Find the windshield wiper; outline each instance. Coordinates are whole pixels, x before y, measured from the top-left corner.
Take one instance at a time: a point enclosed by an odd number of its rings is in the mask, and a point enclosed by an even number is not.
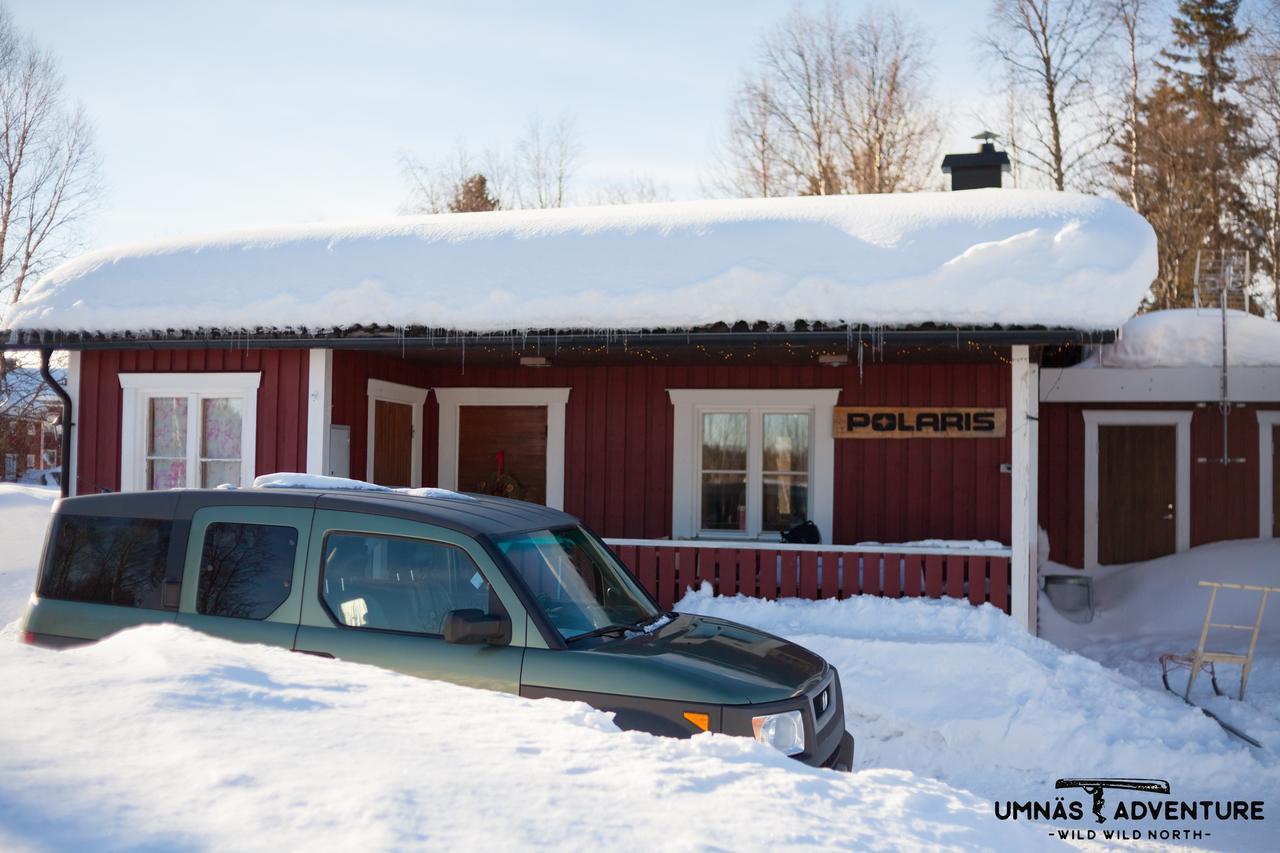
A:
[[[566,642],[572,642],[583,639],[600,636],[611,633],[618,633],[620,634],[632,629],[633,625],[611,624],[590,631],[575,635],[566,639]]]

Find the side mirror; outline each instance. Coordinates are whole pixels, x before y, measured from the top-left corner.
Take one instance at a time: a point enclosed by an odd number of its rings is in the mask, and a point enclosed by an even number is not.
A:
[[[488,614],[478,609],[457,609],[447,613],[444,621],[443,630],[445,642],[457,644],[473,644],[486,643],[492,645],[508,645],[511,640],[511,620],[506,614]]]

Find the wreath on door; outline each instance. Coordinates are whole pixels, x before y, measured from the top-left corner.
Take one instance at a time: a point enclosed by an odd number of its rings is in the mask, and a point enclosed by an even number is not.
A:
[[[505,451],[499,450],[495,455],[495,472],[491,476],[481,480],[475,490],[479,493],[520,500],[524,499],[524,489],[518,478],[505,471]]]

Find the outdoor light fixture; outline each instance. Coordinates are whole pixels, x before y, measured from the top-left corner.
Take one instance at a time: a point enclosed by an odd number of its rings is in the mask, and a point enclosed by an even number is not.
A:
[[[547,358],[539,356],[522,356],[519,360],[520,366],[539,368],[550,366],[550,362]]]
[[[837,367],[848,365],[849,359],[848,354],[820,354],[818,358],[819,364],[824,366]]]

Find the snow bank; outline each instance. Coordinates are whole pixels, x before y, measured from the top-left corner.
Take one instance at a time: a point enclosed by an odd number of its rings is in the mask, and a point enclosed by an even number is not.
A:
[[[393,488],[354,479],[338,477],[290,472],[281,472],[257,476],[252,483],[252,488],[290,488],[324,490],[344,490],[367,491],[402,494],[416,497],[455,500],[476,500],[471,496],[451,490],[434,487],[406,488]]]
[[[10,849],[194,848],[363,850],[460,848],[590,850],[623,849],[953,849],[1038,847],[1043,835],[1024,824],[1000,824],[991,817],[991,803],[907,771],[880,769],[850,775],[808,768],[748,739],[707,735],[684,741],[617,731],[608,716],[579,703],[521,699],[263,647],[237,645],[168,625],[126,631],[96,646],[60,653],[0,642],[0,684],[24,686],[6,697],[0,736],[0,845]]]
[[[1229,737],[1214,722],[1166,692],[1148,689],[1092,660],[1031,636],[995,608],[957,601],[866,597],[812,602],[793,599],[772,602],[742,597],[716,597],[707,588],[687,595],[675,608],[741,621],[795,641],[822,655],[841,671],[848,727],[858,741],[859,766],[901,767],[995,798],[1052,799],[1054,779],[1071,776],[1168,779],[1177,798],[1246,796],[1280,804],[1280,770],[1277,766],[1278,737],[1265,751],[1254,751]],[[1213,847],[1268,849],[1269,833],[1239,826],[1233,839],[1228,826],[1214,826]]]
[[[1221,367],[1222,328],[1221,311],[1212,309],[1177,309],[1151,312],[1132,318],[1124,324],[1119,339],[1113,344],[1099,346],[1079,367],[1150,368],[1155,367]],[[1280,323],[1231,309],[1228,313],[1228,345],[1230,366],[1280,366]]]
[[[16,633],[16,622],[20,617],[34,586],[35,569],[43,543],[52,503],[60,496],[57,487],[29,486],[12,483],[0,483],[0,537],[5,545],[0,550],[0,644]]]
[[[324,328],[366,324],[446,328],[474,333],[518,329],[612,329],[685,328],[736,321],[914,324],[1040,325],[1089,329],[1116,329],[1134,312],[1157,271],[1155,233],[1139,215],[1116,201],[1068,193],[977,189],[968,192],[710,201],[418,217],[349,225],[318,224],[137,244],[86,254],[51,271],[0,323],[7,330],[117,331],[192,328]]]

